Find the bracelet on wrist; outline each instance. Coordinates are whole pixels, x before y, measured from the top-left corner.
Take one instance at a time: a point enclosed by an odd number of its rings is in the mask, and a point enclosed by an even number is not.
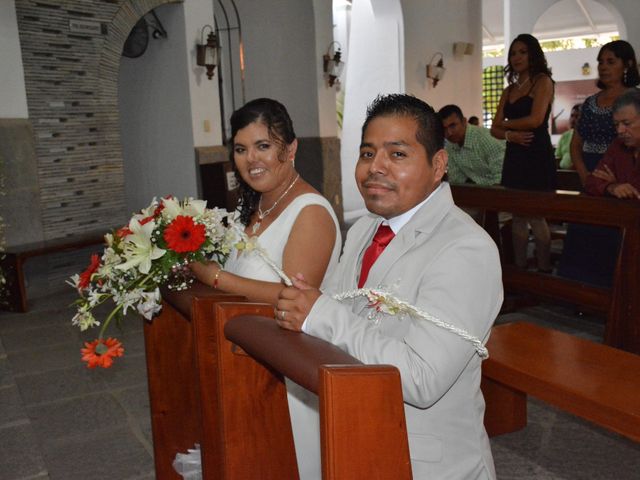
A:
[[[220,268],[219,268],[214,277],[213,286],[214,290],[218,288],[219,278],[224,269]]]

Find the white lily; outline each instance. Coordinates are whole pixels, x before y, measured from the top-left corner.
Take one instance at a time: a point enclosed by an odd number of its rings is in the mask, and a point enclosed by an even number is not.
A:
[[[125,262],[114,267],[120,270],[127,270],[133,267],[137,267],[140,272],[144,274],[148,274],[151,268],[151,261],[161,257],[165,254],[165,250],[161,249],[152,243],[151,239],[151,235],[156,225],[154,220],[142,225],[133,217],[129,224],[129,229],[132,233],[126,236],[123,242],[123,254],[126,260]]]
[[[207,201],[190,198],[184,201],[183,214],[195,218],[200,218],[205,213],[206,209]]]
[[[162,201],[164,208],[162,211],[162,217],[169,222],[176,218],[177,216],[182,215],[182,208],[179,201],[174,198],[163,198]]]
[[[182,203],[173,198],[164,198],[162,200],[164,207],[162,215],[167,221],[171,221],[180,215],[186,216],[190,216],[194,218],[198,218],[204,214],[206,210],[206,200],[198,200],[191,198],[187,198]]]
[[[140,215],[144,218],[152,216],[158,206],[158,201],[156,197],[154,197],[150,205],[147,207],[141,210]]]

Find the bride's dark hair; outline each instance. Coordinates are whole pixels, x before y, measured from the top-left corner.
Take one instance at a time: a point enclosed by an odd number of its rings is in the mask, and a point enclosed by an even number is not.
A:
[[[271,140],[280,146],[280,161],[284,161],[284,149],[293,142],[296,138],[291,119],[285,107],[278,101],[267,98],[259,98],[249,102],[233,113],[230,120],[231,128],[231,149],[230,156],[239,184],[239,200],[240,220],[245,226],[249,224],[251,217],[258,205],[260,193],[252,189],[242,178],[237,169],[234,157],[234,143],[237,132],[254,122],[260,122],[266,126]]]

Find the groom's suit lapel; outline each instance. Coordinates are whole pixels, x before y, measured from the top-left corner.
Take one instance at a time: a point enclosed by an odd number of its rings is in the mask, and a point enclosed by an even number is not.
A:
[[[373,265],[369,273],[365,286],[372,287],[384,285],[386,275],[395,263],[418,243],[425,242],[453,205],[453,201],[448,183],[444,183],[442,187],[412,218],[399,232]],[[398,278],[387,278],[387,282],[396,282]],[[421,263],[421,258],[415,260]],[[429,259],[424,259],[425,263]]]

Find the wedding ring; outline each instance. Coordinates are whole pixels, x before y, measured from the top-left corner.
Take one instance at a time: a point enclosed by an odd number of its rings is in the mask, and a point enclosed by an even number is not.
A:
[[[286,311],[280,311],[281,315],[281,317],[280,315],[282,321],[286,320],[285,319]]]

